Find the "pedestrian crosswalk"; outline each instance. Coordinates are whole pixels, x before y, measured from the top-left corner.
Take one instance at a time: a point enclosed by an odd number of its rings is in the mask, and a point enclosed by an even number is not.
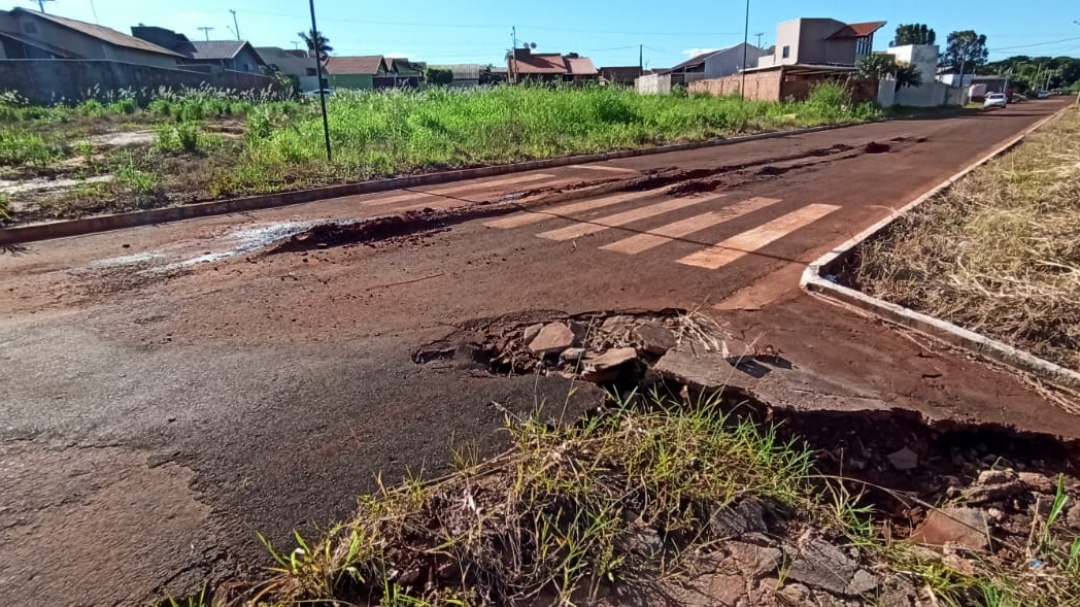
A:
[[[569,225],[538,231],[536,237],[554,241],[573,241],[619,228],[636,233],[599,245],[599,250],[630,256],[641,254],[675,241],[690,242],[689,237],[759,212],[766,211],[784,201],[775,198],[759,197],[739,199],[731,193],[714,193],[677,197],[669,195],[666,190],[650,190],[613,195],[533,210],[527,210],[486,222],[487,227],[503,230],[527,227],[547,221],[572,220]],[[678,264],[710,270],[716,270],[731,264],[823,219],[838,210],[838,206],[826,204],[810,204],[777,216],[776,211],[762,213],[769,220],[712,244],[696,235],[692,241],[702,248],[673,260]],[[656,227],[636,227],[634,225],[669,215],[683,217]],[[621,205],[635,207],[599,216],[595,215]],[[696,213],[686,218],[688,212]]]

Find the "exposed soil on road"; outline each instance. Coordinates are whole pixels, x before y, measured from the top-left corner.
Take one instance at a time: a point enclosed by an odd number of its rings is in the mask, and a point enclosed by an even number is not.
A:
[[[410,470],[436,476],[445,470],[455,444],[474,443],[484,457],[505,449],[504,411],[526,416],[540,407],[555,419],[582,416],[604,401],[597,385],[560,376],[566,366],[544,353],[544,372],[536,374],[536,356],[495,363],[498,353],[528,348],[523,332],[534,325],[624,316],[636,319],[627,339],[598,346],[593,367],[628,365],[635,380],[656,372],[663,385],[730,386],[733,395],[769,405],[762,415],[786,416],[822,450],[844,447],[843,467],[881,467],[882,458],[906,446],[937,474],[953,473],[951,447],[976,468],[990,455],[1050,473],[1066,461],[1053,437],[1080,438],[1080,420],[1015,376],[801,295],[791,273],[909,201],[1041,116],[1024,113],[891,123],[613,163],[626,177],[589,169],[569,169],[520,185],[472,194],[396,192],[30,244],[0,256],[0,362],[4,364],[1,439],[45,451],[58,444],[119,449],[115,466],[144,481],[130,487],[127,503],[180,504],[186,513],[158,544],[163,554],[191,553],[185,530],[200,523],[204,504],[222,551],[251,566],[268,563],[254,531],[288,545],[292,530],[341,519],[353,512],[356,496]],[[615,365],[626,349],[645,345],[636,318],[671,330],[674,317],[692,312],[710,318],[752,355],[734,366],[718,351],[681,352],[662,367],[657,353]],[[33,577],[41,596],[63,596],[68,580],[93,580],[94,561],[65,578]],[[65,531],[97,538],[108,518],[137,528],[142,519],[77,515]],[[142,596],[158,587],[132,577],[100,596]],[[629,194],[623,202],[567,213],[564,206]],[[170,569],[176,561],[140,553],[147,571]],[[682,262],[704,252],[725,263],[713,268]],[[1027,432],[1046,442],[1044,454],[1024,452]],[[889,152],[868,155],[862,148],[870,141],[889,142]],[[807,208],[831,211],[810,223],[795,222]],[[458,342],[494,346],[478,359]],[[872,433],[878,441],[864,457],[857,440]],[[72,514],[54,499],[40,515]],[[30,456],[6,450],[0,469]],[[26,596],[0,592],[9,604],[25,604]],[[731,208],[753,201],[755,211],[735,215]],[[128,528],[109,527],[108,538],[127,537]],[[669,192],[689,179],[698,192]],[[553,187],[531,198],[502,196]],[[496,220],[521,221],[514,227],[489,226]],[[583,231],[570,239],[559,234],[566,228]],[[144,472],[146,457],[163,465]],[[0,528],[17,520],[3,511]],[[56,463],[43,455],[34,467]]]

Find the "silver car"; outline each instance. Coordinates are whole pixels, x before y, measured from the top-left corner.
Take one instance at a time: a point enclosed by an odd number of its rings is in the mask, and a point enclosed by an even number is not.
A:
[[[1005,108],[1008,103],[1008,99],[1006,95],[1002,93],[991,93],[986,95],[983,106],[984,109],[996,107]]]

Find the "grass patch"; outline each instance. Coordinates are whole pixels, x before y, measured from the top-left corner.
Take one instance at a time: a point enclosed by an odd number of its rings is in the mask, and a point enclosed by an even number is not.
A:
[[[339,92],[329,103],[329,125],[335,160],[327,163],[318,104],[199,89],[178,94],[128,94],[51,107],[30,106],[8,96],[0,96],[0,166],[27,176],[71,172],[57,161],[76,155],[93,163],[92,149],[64,143],[118,130],[151,129],[156,133],[151,155],[138,168],[154,174],[160,187],[140,195],[140,207],[273,192],[389,176],[698,140],[749,133],[874,119],[880,115],[874,105],[853,105],[840,86],[821,86],[803,103],[750,102],[703,95],[643,96],[619,87],[577,87],[557,88],[505,86],[485,89],[372,92]],[[107,210],[126,201],[105,197],[98,203]],[[37,219],[31,205],[15,220]],[[177,175],[176,156],[185,156],[184,176]],[[65,205],[52,200],[51,208],[62,209]],[[118,176],[127,183],[131,176]]]
[[[414,481],[361,499],[358,513],[350,522],[332,528],[321,541],[310,543],[297,534],[297,549],[284,553],[267,544],[277,564],[275,577],[249,591],[256,603],[292,605],[335,600],[352,604],[415,605],[458,604],[517,604],[524,601],[567,602],[595,595],[603,585],[645,583],[679,567],[682,550],[711,540],[710,521],[715,513],[736,501],[753,497],[778,510],[792,513],[804,508],[810,498],[808,452],[779,441],[774,431],[721,413],[711,402],[694,408],[652,397],[648,413],[619,408],[572,427],[554,427],[534,421],[509,421],[514,450],[496,460],[479,465],[466,449],[459,453],[460,472],[430,486]]]
[[[866,292],[1010,343],[1064,366],[1080,371],[1080,118],[1080,111],[1072,109],[1028,137],[1018,148],[976,170],[942,194],[894,223],[887,237],[861,246],[857,282]]]
[[[830,461],[801,440],[781,439],[777,426],[724,412],[718,399],[692,402],[653,394],[647,398],[633,395],[572,426],[509,418],[512,450],[492,460],[480,463],[475,449],[457,449],[455,472],[429,483],[414,478],[360,498],[357,514],[313,541],[295,534],[295,548],[283,550],[261,537],[275,564],[261,580],[229,583],[225,605],[277,607],[360,605],[582,605],[613,598],[604,604],[628,604],[614,597],[661,597],[693,580],[702,562],[728,553],[729,527],[715,522],[753,502],[768,513],[768,538],[782,556],[763,574],[782,590],[802,558],[803,540],[831,543],[877,579],[928,605],[955,607],[1058,607],[1080,605],[1080,538],[1070,537],[1063,520],[1076,502],[1075,487],[1066,492],[1066,481],[1059,477],[1056,494],[1028,506],[1004,506],[1010,519],[1028,521],[1009,532],[994,528],[991,552],[947,550],[945,557],[902,538],[911,532],[911,506],[934,509],[909,488],[923,482],[903,473],[902,493],[848,478],[818,473],[811,460]],[[845,601],[816,589],[817,604],[890,605],[876,591]],[[182,605],[198,607],[209,604],[206,588]]]

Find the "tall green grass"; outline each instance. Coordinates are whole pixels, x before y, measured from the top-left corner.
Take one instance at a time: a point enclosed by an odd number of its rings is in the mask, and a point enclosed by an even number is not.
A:
[[[816,90],[807,102],[789,103],[742,101],[735,97],[691,96],[645,96],[617,87],[562,88],[504,87],[466,91],[446,90],[336,93],[329,101],[329,127],[335,162],[327,166],[321,120],[314,103],[288,113],[281,104],[260,107],[247,115],[247,144],[242,162],[249,170],[220,177],[225,189],[248,190],[261,185],[248,180],[270,174],[284,177],[300,167],[315,167],[347,179],[361,179],[412,171],[500,163],[713,138],[774,129],[817,125],[872,118],[877,110],[872,106],[853,106],[841,87],[828,85]]]

